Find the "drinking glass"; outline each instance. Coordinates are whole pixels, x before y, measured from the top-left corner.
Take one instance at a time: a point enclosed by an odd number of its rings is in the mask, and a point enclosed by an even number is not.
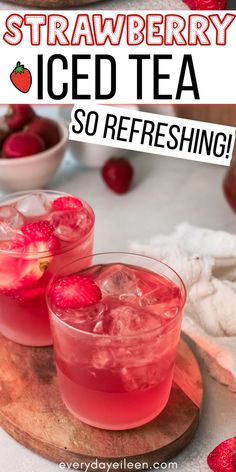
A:
[[[171,389],[175,360],[180,334],[182,309],[185,303],[186,293],[184,283],[178,274],[166,264],[152,258],[140,255],[125,253],[105,253],[92,255],[92,259],[85,258],[76,260],[60,269],[54,276],[49,285],[47,296],[55,353],[60,392],[66,406],[71,413],[85,423],[102,429],[119,430],[133,428],[147,423],[161,413],[167,403]],[[69,278],[72,274],[91,278],[101,288],[102,298],[97,304],[80,309],[62,309],[55,306],[53,296],[55,284],[62,278]]]

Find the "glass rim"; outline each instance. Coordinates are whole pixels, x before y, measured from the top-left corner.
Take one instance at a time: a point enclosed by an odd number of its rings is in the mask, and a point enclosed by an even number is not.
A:
[[[46,189],[45,190],[39,189],[30,190],[15,192],[0,197],[0,208],[6,201],[19,197],[33,193],[43,193],[51,195],[64,196],[70,196],[75,197],[75,195],[66,192]],[[82,198],[79,199],[84,203],[91,214],[92,218],[92,225],[90,231],[81,238],[79,238],[72,242],[68,242],[67,246],[55,252],[52,256],[57,256],[63,254],[77,246],[78,244],[83,242],[90,235],[94,228],[95,220],[95,215],[93,210],[91,206]],[[13,257],[23,257],[29,260],[34,258],[38,256],[42,257],[47,257],[52,255],[47,251],[33,251],[28,254],[23,251],[18,250],[6,249],[0,249],[0,254],[9,255]]]
[[[169,320],[166,326],[168,329],[167,333],[171,332],[172,326],[175,326],[176,322],[179,318],[185,305],[187,296],[187,292],[185,284],[182,278],[175,269],[170,266],[164,262],[156,258],[142,254],[123,251],[110,251],[106,252],[96,253],[85,256],[78,258],[71,262],[60,267],[54,274],[50,280],[47,286],[45,296],[46,301],[49,312],[49,315],[55,317],[59,323],[73,331],[86,337],[97,339],[110,339],[114,340],[131,339],[139,338],[153,333],[157,333],[163,329],[163,326],[161,326],[137,333],[125,335],[115,335],[101,334],[85,331],[75,327],[64,321],[58,316],[56,314],[52,306],[50,299],[50,290],[54,281],[59,275],[60,271],[70,266],[75,263],[86,259],[103,256],[107,256],[118,255],[125,256],[138,257],[157,263],[166,268],[176,276],[180,284],[181,288],[181,304],[179,308],[178,313],[174,318]]]

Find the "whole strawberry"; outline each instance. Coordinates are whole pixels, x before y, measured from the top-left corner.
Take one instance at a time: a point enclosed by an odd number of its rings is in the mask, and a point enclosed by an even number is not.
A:
[[[31,73],[28,69],[24,67],[24,65],[19,62],[18,61],[15,68],[10,75],[10,77],[11,81],[16,88],[23,93],[27,93],[30,89],[32,82],[32,78]]]
[[[6,138],[3,145],[3,149],[2,153],[4,157],[11,158],[17,158],[30,156],[42,152],[45,148],[45,144],[41,137],[35,134],[27,132],[18,132],[12,134]]]
[[[47,149],[50,148],[58,143],[60,139],[60,135],[58,126],[56,122],[55,121],[48,118],[37,116],[35,116],[27,125],[25,129],[27,131],[36,134],[41,137],[44,141]]]
[[[9,132],[10,132],[5,120],[5,117],[0,117],[0,147],[1,147],[4,140],[9,134]]]
[[[227,1],[225,0],[184,0],[187,5],[193,10],[222,10],[227,8]]]
[[[123,194],[127,192],[131,184],[134,172],[133,167],[127,159],[123,158],[111,158],[106,162],[102,168],[102,175],[104,180],[108,186],[113,191],[118,194]]]
[[[30,105],[26,104],[12,104],[14,105],[9,105],[8,111],[5,120],[8,127],[11,131],[17,131],[22,130],[23,127],[31,120],[32,120],[35,115],[35,113],[33,109]]]
[[[227,440],[223,442],[214,449],[209,455],[207,459],[208,465],[213,472],[236,472],[236,437],[232,438]]]

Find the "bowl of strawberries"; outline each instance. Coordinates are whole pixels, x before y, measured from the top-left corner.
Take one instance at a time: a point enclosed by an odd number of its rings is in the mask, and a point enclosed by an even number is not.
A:
[[[6,114],[0,117],[0,186],[7,190],[13,191],[26,190],[44,187],[50,180],[57,170],[64,156],[68,137],[68,127],[62,122],[56,121],[43,116],[37,115],[33,108],[29,105],[18,104],[9,106]]]

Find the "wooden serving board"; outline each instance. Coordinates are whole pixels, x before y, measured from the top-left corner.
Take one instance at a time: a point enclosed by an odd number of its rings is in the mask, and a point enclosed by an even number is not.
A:
[[[21,346],[10,341],[0,335],[0,425],[13,437],[20,443],[44,457],[56,462],[78,463],[95,461],[100,462],[116,462],[128,457],[127,462],[147,462],[150,466],[155,462],[167,461],[172,458],[190,442],[198,426],[200,408],[202,400],[202,380],[198,364],[190,349],[182,339],[179,347],[172,391],[166,408],[157,418],[146,425],[132,430],[122,431],[112,431],[102,430],[88,426],[72,416],[67,410],[61,400],[58,389],[52,348],[32,348]],[[129,470],[123,463],[122,470]]]

